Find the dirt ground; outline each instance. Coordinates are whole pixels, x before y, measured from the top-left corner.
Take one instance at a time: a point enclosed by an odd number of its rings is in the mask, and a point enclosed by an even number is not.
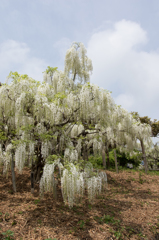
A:
[[[52,239],[60,240],[79,239],[92,240],[131,239],[143,239],[152,240],[159,239],[159,176],[154,176],[142,174],[141,178],[139,178],[139,172],[134,172],[133,170],[123,171],[120,170],[119,174],[106,170],[108,181],[108,187],[106,191],[96,198],[94,204],[90,204],[87,197],[83,198],[81,203],[75,206],[70,210],[68,205],[64,205],[59,184],[57,193],[58,197],[57,201],[53,200],[53,193],[45,193],[43,200],[39,201],[39,190],[38,183],[35,187],[34,194],[31,194],[30,179],[30,172],[29,168],[25,167],[21,175],[16,172],[16,182],[17,192],[13,194],[11,178],[10,172],[7,180],[2,173],[2,168],[0,168],[0,239],[32,240],[34,239],[41,240]],[[9,238],[4,238],[11,233],[14,235]]]

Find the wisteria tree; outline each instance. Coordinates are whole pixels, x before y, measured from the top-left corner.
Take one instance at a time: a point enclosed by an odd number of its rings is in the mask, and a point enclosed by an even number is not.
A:
[[[56,183],[54,177],[55,166],[58,166],[61,179],[62,194],[64,201],[69,203],[70,208],[83,194],[86,187],[90,201],[92,201],[96,194],[100,193],[103,184],[107,182],[106,173],[93,173],[93,168],[91,164],[87,162],[90,147],[93,146],[93,154],[100,153],[105,145],[109,140],[113,146],[124,146],[129,150],[134,148],[136,143],[136,134],[140,126],[132,118],[130,114],[124,110],[117,108],[111,96],[110,92],[99,87],[89,82],[90,74],[93,69],[91,60],[86,55],[86,49],[82,43],[73,43],[71,47],[66,53],[64,71],[59,71],[55,68],[48,67],[44,74],[44,79],[43,83],[34,80],[26,75],[21,75],[16,72],[10,72],[8,79],[12,80],[10,84],[3,84],[0,87],[0,161],[4,166],[3,171],[6,175],[12,165],[12,174],[14,182],[14,167],[13,162],[15,162],[15,167],[21,174],[27,160],[37,183],[39,180],[40,191],[40,195],[43,196],[44,191],[53,191],[55,196]]]
[[[47,164],[47,160],[49,156],[54,156],[53,160],[58,160],[72,164],[80,158],[80,150],[85,148],[85,143],[81,144],[84,137],[88,134],[87,129],[98,120],[100,115],[102,121],[107,118],[107,114],[112,104],[112,100],[110,94],[104,90],[101,91],[98,87],[88,83],[83,85],[74,83],[76,78],[85,83],[89,80],[89,73],[92,69],[91,61],[85,55],[86,51],[83,44],[73,44],[70,50],[66,53],[65,68],[64,72],[49,68],[44,73],[44,82],[40,83],[30,78],[26,75],[21,75],[16,72],[9,75],[12,80],[11,84],[3,84],[0,89],[0,100],[1,142],[0,150],[1,160],[4,165],[4,174],[7,173],[10,167],[12,151],[14,151],[15,168],[21,173],[26,160],[29,156],[29,164],[35,172],[36,181],[40,180],[41,189],[47,184],[41,183],[45,175],[45,168],[51,169],[51,163]],[[92,187],[96,186],[96,190],[98,189],[95,183],[103,178],[94,178],[90,183]],[[75,130],[79,135],[74,134]],[[43,176],[40,179],[42,170]],[[46,178],[49,179],[49,174]]]

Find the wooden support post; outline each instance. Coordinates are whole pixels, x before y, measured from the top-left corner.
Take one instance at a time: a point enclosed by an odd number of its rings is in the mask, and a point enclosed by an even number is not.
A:
[[[102,148],[102,156],[103,164],[103,168],[106,169],[106,165],[105,152],[105,147],[103,143]]]
[[[110,166],[109,155],[108,143],[106,143],[106,148],[107,162],[107,168],[111,167]]]
[[[14,151],[12,151],[12,156],[11,167],[12,177],[13,191],[14,192],[16,192],[16,184],[15,177],[14,164]]]
[[[148,174],[148,165],[146,157],[144,144],[142,139],[140,139],[141,146],[142,150],[143,158],[145,169],[145,173]]]
[[[33,195],[34,191],[34,172],[31,172],[31,192]]]
[[[116,171],[118,174],[119,172],[118,171],[117,158],[116,154],[116,150],[114,150],[115,165]]]
[[[34,177],[33,164],[33,159],[32,157],[32,162],[31,175],[31,192],[33,195],[34,191]]]
[[[55,200],[57,200],[57,195],[56,186],[56,182],[54,176],[54,172],[53,175],[53,195]]]

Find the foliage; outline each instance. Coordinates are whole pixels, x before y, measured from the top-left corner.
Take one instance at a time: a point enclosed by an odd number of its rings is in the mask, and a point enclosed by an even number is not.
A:
[[[141,161],[141,154],[142,153],[138,152],[134,155],[130,156],[130,154],[124,152],[120,153],[117,149],[116,155],[117,153],[117,158],[119,166],[124,167],[128,166],[127,165],[127,163],[132,163],[135,168],[136,168],[140,165]],[[100,155],[95,155],[97,156],[91,155],[89,157],[89,162],[91,162],[92,163],[94,168],[101,169],[103,168],[103,163],[102,156]],[[114,150],[115,149],[113,149],[109,151],[109,156],[110,168],[114,168],[115,167]],[[106,160],[107,162],[107,158],[106,156]]]
[[[49,155],[46,159],[46,163],[51,164],[60,157],[58,156],[54,154],[55,155]]]
[[[10,230],[6,230],[8,231],[1,233],[5,236],[5,240],[12,240],[14,239],[10,237],[14,236],[14,233]]]
[[[152,130],[152,135],[153,137],[157,137],[159,133],[159,121],[156,120],[158,119],[154,119],[152,122],[151,118],[150,118],[147,116],[141,117],[138,112],[131,112],[131,113],[136,120],[139,121],[144,124],[145,123],[150,125]]]
[[[136,153],[131,155],[128,153],[119,153],[117,150],[117,158],[120,163],[120,166],[124,167],[125,166],[126,168],[127,164],[128,163],[134,164],[132,165],[136,168],[137,168],[141,162],[141,158],[142,158],[141,152],[140,152],[136,150],[134,150],[134,153]]]
[[[89,155],[89,162],[91,162],[93,166],[93,168],[101,169],[103,166],[102,157],[98,155],[96,156],[91,155],[90,157]]]

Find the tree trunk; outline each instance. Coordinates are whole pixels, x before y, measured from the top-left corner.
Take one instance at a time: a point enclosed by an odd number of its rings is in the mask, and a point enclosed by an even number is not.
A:
[[[45,162],[42,156],[41,151],[41,142],[38,142],[40,143],[36,146],[36,150],[37,160],[33,165],[34,179],[36,180],[34,180],[36,184],[39,180],[40,182],[40,179],[43,173],[43,169]]]
[[[25,166],[28,167],[29,167],[30,156],[28,156],[27,159],[27,161],[25,161]]]
[[[12,179],[13,188],[13,192],[16,192],[16,187],[15,174],[14,167],[14,163],[13,154],[15,153],[12,153],[12,158],[11,165]]]
[[[115,165],[116,171],[118,174],[118,168],[117,161],[116,150],[114,150]]]
[[[86,148],[86,159],[88,162],[88,154],[87,145]]]
[[[36,182],[40,181],[41,177],[43,173],[43,169],[44,165],[43,163],[38,161],[39,162],[35,165],[34,166],[34,175],[35,183],[38,183]]]
[[[84,161],[88,161],[87,147],[85,143],[84,142],[83,149],[83,157]]]
[[[148,168],[146,156],[145,151],[143,140],[141,138],[140,142],[141,144],[143,159],[145,168],[145,172],[147,175]]]
[[[106,169],[106,165],[105,152],[105,147],[103,143],[102,148],[102,156],[103,164],[103,168]]]

